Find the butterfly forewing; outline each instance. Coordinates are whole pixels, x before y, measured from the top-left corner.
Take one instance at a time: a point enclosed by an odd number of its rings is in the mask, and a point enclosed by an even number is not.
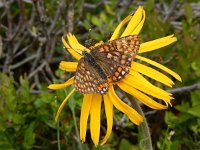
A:
[[[100,46],[94,47],[91,51],[91,53],[92,55],[100,66],[104,69],[106,73],[114,82],[119,81],[125,77],[129,72],[129,68],[139,49],[140,43],[138,35],[133,35],[125,37],[115,40],[111,41],[107,43],[99,45]]]

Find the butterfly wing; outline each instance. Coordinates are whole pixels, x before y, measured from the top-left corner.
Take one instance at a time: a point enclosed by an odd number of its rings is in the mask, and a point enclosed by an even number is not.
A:
[[[94,93],[103,94],[107,93],[109,84],[107,80],[103,79],[102,78],[96,71],[88,62],[83,59],[85,58],[81,58],[78,63],[77,69],[76,71],[74,83],[75,88],[81,93],[85,94]]]
[[[112,81],[116,82],[119,81],[125,77],[129,72],[129,68],[139,49],[140,44],[139,37],[138,35],[131,35],[126,37],[125,37],[111,41],[108,42],[95,47],[91,49],[91,54],[95,59],[97,63],[101,66],[109,78],[110,76],[112,80]]]

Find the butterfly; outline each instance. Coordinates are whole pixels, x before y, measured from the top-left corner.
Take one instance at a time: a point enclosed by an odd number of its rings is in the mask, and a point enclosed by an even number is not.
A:
[[[129,73],[129,69],[133,60],[135,57],[139,49],[140,43],[139,36],[137,35],[131,35],[129,36],[123,37],[118,39],[107,42],[91,48],[89,53],[85,50],[81,51],[83,56],[78,62],[74,80],[74,87],[81,93],[86,94],[95,93],[103,95],[107,93],[109,89],[109,82],[117,82],[121,80]]]

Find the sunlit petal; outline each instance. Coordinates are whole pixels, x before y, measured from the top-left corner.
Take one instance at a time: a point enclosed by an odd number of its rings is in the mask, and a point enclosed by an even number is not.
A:
[[[97,94],[93,94],[93,98],[91,99],[93,99],[91,104],[90,113],[90,129],[91,137],[93,141],[94,144],[97,145],[98,145],[99,141],[100,131],[100,118],[101,106],[101,102],[102,98],[101,95]]]
[[[164,100],[168,102],[170,102],[170,101],[172,98],[168,93],[164,91],[157,87],[154,87],[154,88],[151,86],[147,84],[143,84],[136,79],[134,78],[131,77],[133,76],[127,76],[125,79],[117,83],[121,83],[122,82],[130,86],[131,87],[132,87],[141,91],[147,94],[162,100]]]
[[[143,84],[147,84],[153,86],[152,84],[139,73],[137,71],[131,70],[130,69],[130,74],[128,74],[132,76],[132,77],[136,79]]]
[[[125,30],[122,34],[121,37],[127,36],[132,34],[130,33],[133,32],[141,21],[141,20],[143,16],[143,7],[139,6],[138,8],[131,19],[127,26]]]
[[[123,26],[132,18],[132,15],[127,16],[123,21],[122,20],[115,30],[112,35],[110,39],[111,42],[113,40],[119,38],[120,34],[120,31]]]
[[[76,38],[75,36],[70,33],[68,33],[67,36],[69,44],[71,47],[73,49],[80,54],[82,54],[82,51],[87,49],[87,48],[80,44]]]
[[[153,109],[157,109],[157,110],[161,109],[165,109],[168,107],[163,105],[159,103],[158,103],[151,98],[141,92],[137,90],[132,87],[131,87],[123,82],[119,82],[121,83],[118,83],[118,86],[124,91],[128,93],[133,96],[144,104]]]
[[[132,62],[132,64],[131,69],[141,73],[151,78],[164,84],[170,87],[173,87],[171,86],[175,83],[172,80],[165,75],[150,67],[146,66],[145,65],[134,62]]]
[[[166,106],[163,105],[155,101],[151,98],[143,93],[139,91],[135,88],[134,87],[130,87],[129,83],[128,85],[127,82],[121,82],[117,84],[121,89],[127,93],[131,94],[132,95],[137,99],[146,105],[152,108],[153,109],[166,109],[168,105],[168,102],[170,105],[170,100],[167,100],[161,99],[165,102]]]
[[[174,35],[171,35],[161,38],[151,41],[143,43],[140,45],[139,52],[140,53],[146,52],[158,49],[162,47],[164,47],[178,40],[176,39],[178,38],[174,37]]]
[[[180,76],[176,73],[168,68],[156,62],[149,59],[145,58],[141,56],[138,56],[137,54],[136,58],[146,62],[162,70],[163,70],[171,75],[175,78],[180,81],[182,81]]]
[[[131,70],[130,69],[130,74],[129,75],[133,77],[130,77],[136,80],[142,84],[149,86],[148,87],[148,88],[152,88],[152,90],[157,91],[159,94],[164,95],[172,96],[172,94],[165,91],[160,88],[159,88],[156,86],[152,84],[139,73],[137,71]]]
[[[55,90],[61,89],[73,84],[74,80],[74,77],[72,77],[64,83],[62,84],[51,84],[47,87],[50,89]]]
[[[130,120],[137,125],[138,125],[143,121],[143,117],[136,111],[128,105],[121,100],[120,99],[115,93],[113,87],[114,86],[111,86],[108,93],[109,98],[112,102],[115,107],[122,112],[127,115]]]
[[[80,124],[80,138],[82,142],[85,142],[86,133],[87,129],[87,123],[89,115],[91,104],[93,96],[93,94],[85,94],[83,100],[81,109]]]
[[[69,52],[75,59],[79,60],[82,56],[69,46],[65,40],[63,36],[62,38],[62,42]]]
[[[141,21],[134,30],[129,34],[134,35],[136,34],[137,36],[140,32],[144,24],[145,19],[146,15],[145,16],[145,12],[143,9],[143,11],[142,14],[143,12],[143,17]]]
[[[59,108],[56,115],[55,120],[58,121],[59,116],[68,99],[69,99],[74,92],[75,91],[75,87],[74,90],[73,88],[69,94],[68,94],[59,107]]]
[[[59,67],[60,69],[65,71],[68,72],[75,72],[78,64],[78,62],[69,62],[61,61],[59,65]]]
[[[101,145],[105,144],[108,139],[109,138],[112,131],[113,121],[113,105],[110,99],[109,98],[108,94],[107,93],[104,97],[105,112],[106,113],[107,123],[107,131],[105,136],[101,143]]]

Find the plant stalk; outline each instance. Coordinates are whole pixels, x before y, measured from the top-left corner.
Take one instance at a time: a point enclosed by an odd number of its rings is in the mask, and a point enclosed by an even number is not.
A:
[[[140,148],[143,150],[153,150],[151,136],[148,124],[144,114],[141,107],[136,99],[131,96],[132,95],[127,94],[128,99],[129,99],[133,106],[136,111],[140,114],[141,114],[144,120],[143,121],[140,125],[142,133],[143,138],[140,142]]]

